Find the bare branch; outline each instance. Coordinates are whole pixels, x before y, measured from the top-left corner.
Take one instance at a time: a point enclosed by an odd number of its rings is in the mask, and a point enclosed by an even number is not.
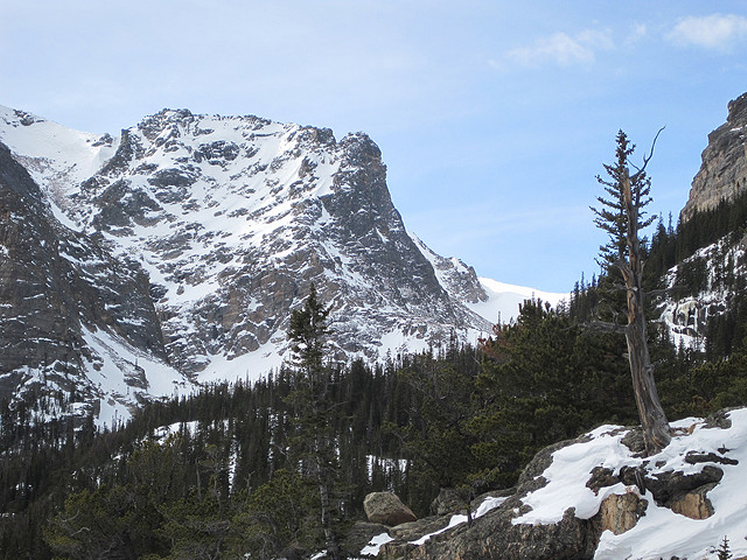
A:
[[[648,155],[644,155],[643,164],[640,168],[631,162],[629,162],[631,166],[635,168],[637,172],[631,179],[636,180],[645,170],[649,162],[652,158],[654,154],[655,147],[659,136],[666,126],[662,126],[657,132],[654,138]]]

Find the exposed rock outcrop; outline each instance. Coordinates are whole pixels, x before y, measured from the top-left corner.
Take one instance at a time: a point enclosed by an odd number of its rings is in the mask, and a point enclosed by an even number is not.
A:
[[[689,198],[682,212],[682,219],[687,221],[695,212],[711,209],[718,205],[721,200],[730,200],[747,189],[747,93],[729,102],[727,121],[708,135],[709,143],[702,155],[702,166],[693,181]]]
[[[590,560],[596,557],[608,560],[622,558],[633,542],[637,546],[666,519],[672,542],[672,552],[664,557],[684,557],[677,552],[688,549],[697,558],[713,544],[708,526],[702,526],[706,542],[684,541],[673,529],[681,516],[699,520],[712,517],[720,523],[743,503],[738,499],[726,505],[723,492],[712,492],[726,479],[729,470],[731,488],[741,488],[742,478],[735,468],[740,462],[728,447],[742,445],[744,432],[731,430],[731,421],[728,413],[716,416],[717,420],[702,421],[676,426],[673,441],[661,454],[645,457],[637,455],[637,430],[612,426],[604,426],[581,438],[556,444],[540,451],[524,470],[514,491],[505,501],[495,501],[468,524],[466,517],[448,513],[389,529],[388,534],[392,540],[382,545],[378,557],[382,560]],[[721,499],[718,506],[708,498],[711,493]],[[747,410],[740,410],[741,420],[747,423]],[[643,544],[644,549],[656,549],[656,543]]]
[[[356,557],[360,552],[371,540],[374,536],[384,534],[388,532],[388,527],[381,524],[368,522],[358,521],[347,531],[341,544],[341,547],[349,557]]]
[[[88,241],[68,244],[72,257],[82,262],[88,277],[101,285],[96,298],[88,297],[92,290],[79,291],[110,331],[155,361],[168,360],[174,374],[210,382],[218,379],[257,378],[280,365],[290,349],[286,333],[291,312],[302,304],[313,281],[321,299],[331,307],[331,352],[338,361],[361,357],[376,359],[402,350],[435,347],[457,339],[473,341],[493,325],[467,306],[488,300],[474,270],[455,259],[444,259],[411,237],[392,202],[386,182],[386,169],[379,147],[364,133],[349,134],[337,141],[330,130],[275,122],[253,116],[199,116],[187,110],[164,110],[123,131],[117,139],[83,133],[0,106],[0,136],[37,183],[32,198],[16,180],[7,188],[49,210],[70,232],[55,236]],[[45,283],[44,272],[56,257],[51,244],[35,243],[28,273],[40,277],[26,285],[26,298],[46,295],[30,287]],[[38,341],[48,326],[52,339],[70,337],[53,329],[68,329],[64,321],[40,327]],[[0,347],[0,372],[22,365],[4,357],[16,351],[10,346],[6,354]],[[7,318],[19,321],[24,308],[8,301]],[[126,375],[139,389],[147,383],[137,371]],[[45,354],[44,344],[17,355]],[[78,359],[89,344],[85,342],[71,351]],[[106,274],[95,268],[106,262]],[[0,259],[11,250],[1,248]]]
[[[432,514],[441,516],[459,511],[464,509],[466,504],[462,495],[455,488],[441,488],[438,495],[429,506]]]
[[[623,494],[613,494],[604,499],[602,503],[598,514],[599,528],[601,532],[608,530],[617,535],[621,534],[633,528],[645,513],[648,504],[647,500],[641,498],[635,493],[630,492]]]
[[[711,483],[699,487],[676,498],[671,501],[670,509],[677,513],[693,519],[705,519],[713,515],[714,511],[713,505],[707,497],[707,493],[711,490],[716,487],[716,483]]]
[[[559,449],[587,440],[583,438],[558,443],[541,450],[523,471],[514,494],[499,506],[481,517],[470,527],[465,523],[450,530],[434,535],[418,547],[410,542],[423,534],[423,528],[400,535],[396,540],[382,546],[379,558],[384,560],[417,559],[444,560],[500,560],[591,559],[596,542],[595,524],[590,520],[581,520],[574,516],[574,511],[571,507],[559,523],[542,525],[513,524],[512,520],[520,513],[528,509],[520,500],[531,492],[544,486],[547,482],[541,475],[552,462],[552,454]],[[431,520],[428,534],[447,526],[450,515]]]
[[[148,360],[138,363],[138,353],[148,356],[150,361],[166,361],[158,316],[152,302],[147,276],[138,264],[125,258],[114,258],[92,237],[65,227],[54,217],[40,189],[22,166],[15,161],[7,147],[0,143],[0,399],[46,401],[47,417],[59,416],[72,409],[79,417],[96,411],[101,398],[123,412],[160,391],[149,386],[154,380],[143,367],[148,365]],[[94,378],[99,371],[102,378],[115,376],[111,389]],[[188,381],[173,370],[173,380]],[[166,395],[174,390],[169,385]]]

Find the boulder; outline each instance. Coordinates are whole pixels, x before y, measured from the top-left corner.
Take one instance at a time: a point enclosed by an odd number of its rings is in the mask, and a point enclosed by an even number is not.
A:
[[[457,512],[465,509],[465,501],[459,492],[459,491],[453,488],[441,488],[438,495],[431,504],[430,509],[432,514],[437,515],[444,515]]]
[[[390,527],[417,520],[417,516],[393,492],[374,492],[367,495],[364,500],[364,509],[368,520],[372,523],[379,523]]]
[[[599,513],[597,515],[600,526],[600,531],[610,530],[616,535],[621,534],[633,528],[644,514],[649,501],[640,498],[636,493],[629,492],[621,495],[613,494],[604,499],[601,504]]]
[[[699,520],[707,518],[714,514],[714,509],[710,501],[707,497],[707,493],[715,487],[717,483],[713,483],[704,485],[673,500],[670,507],[674,512],[693,519]]]

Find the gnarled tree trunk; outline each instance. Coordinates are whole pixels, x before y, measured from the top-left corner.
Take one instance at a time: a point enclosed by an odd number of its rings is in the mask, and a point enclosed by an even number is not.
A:
[[[642,282],[643,266],[638,228],[639,220],[638,205],[632,194],[630,177],[625,173],[622,181],[624,209],[628,215],[626,240],[628,247],[629,260],[616,263],[625,281],[627,296],[627,315],[628,323],[625,329],[629,364],[637,407],[642,425],[647,454],[653,454],[664,448],[670,442],[669,426],[657,392],[648,348],[646,320],[644,310],[644,292]]]

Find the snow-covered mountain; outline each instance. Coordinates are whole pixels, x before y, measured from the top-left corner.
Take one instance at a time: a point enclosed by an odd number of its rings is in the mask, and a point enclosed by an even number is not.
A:
[[[252,116],[198,116],[186,110],[163,110],[115,136],[81,133],[21,111],[1,108],[0,138],[38,186],[34,211],[17,201],[27,223],[47,223],[51,232],[48,243],[62,248],[56,258],[94,290],[86,300],[104,311],[87,316],[74,305],[53,308],[60,322],[75,326],[75,357],[86,353],[103,364],[95,372],[107,380],[94,383],[91,393],[121,414],[147,395],[163,395],[188,384],[258,376],[281,364],[288,350],[286,331],[291,311],[301,305],[313,281],[322,299],[330,305],[335,358],[382,358],[388,353],[434,347],[455,337],[470,341],[487,332],[500,316],[503,321],[516,313],[518,299],[533,292],[479,280],[474,270],[460,261],[436,255],[406,229],[390,198],[380,150],[366,134],[354,133],[337,140],[329,129],[278,123]],[[0,372],[6,376],[5,390],[39,385],[51,358],[34,362],[0,360]],[[17,267],[21,254],[18,242],[0,237],[0,269]],[[26,328],[22,305],[3,297],[5,320]],[[66,366],[77,383],[87,383],[96,376],[70,356]],[[23,343],[36,353],[47,352],[43,327]],[[27,263],[30,269],[47,267],[47,254]],[[131,381],[135,370],[139,372],[141,392],[134,396]],[[138,279],[131,287],[110,285],[127,276]],[[561,294],[535,294],[556,303]],[[133,309],[130,303],[142,296],[144,308]],[[43,289],[26,297],[50,298]],[[13,343],[0,334],[2,348]],[[105,292],[117,302],[102,303]],[[13,191],[14,179],[0,186]]]
[[[664,283],[669,290],[661,303],[661,319],[668,327],[676,344],[704,351],[706,331],[716,322],[721,322],[721,329],[734,331],[737,314],[743,305],[747,274],[747,228],[745,220],[747,201],[747,94],[744,94],[729,102],[726,122],[710,133],[708,137],[709,142],[702,154],[702,165],[693,180],[688,200],[680,215],[680,261],[665,274]]]

